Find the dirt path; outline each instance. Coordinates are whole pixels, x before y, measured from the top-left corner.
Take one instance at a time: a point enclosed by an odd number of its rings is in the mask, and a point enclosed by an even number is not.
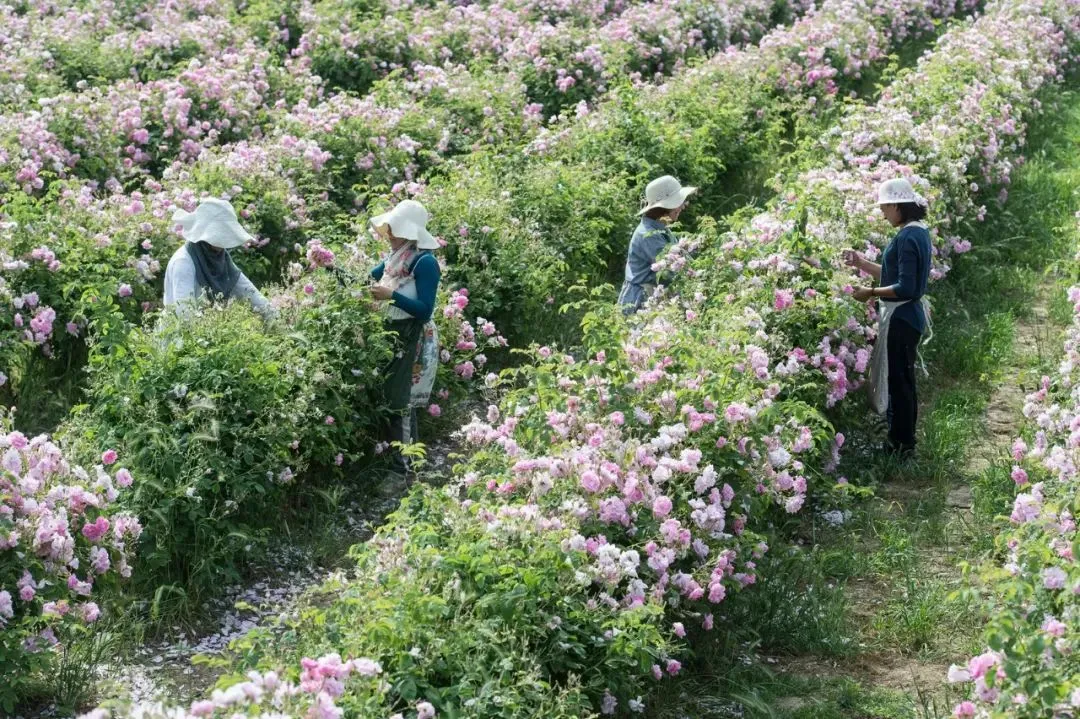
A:
[[[168,699],[172,703],[187,703],[197,698],[213,684],[221,671],[192,663],[194,656],[214,656],[226,649],[231,641],[259,626],[271,626],[275,618],[289,614],[308,590],[322,584],[343,570],[319,565],[310,551],[283,548],[271,553],[278,561],[278,568],[244,585],[231,587],[213,602],[209,613],[212,618],[201,631],[176,631],[159,640],[135,648],[116,662],[99,668],[99,699],[125,697],[136,702]],[[347,541],[354,544],[367,540],[387,515],[395,509],[406,490],[403,481],[382,484],[379,495],[364,503],[353,502],[339,516]]]
[[[1039,378],[1032,368],[1040,366],[1051,347],[1056,330],[1049,321],[1048,296],[1053,289],[1053,285],[1042,285],[1038,290],[1030,317],[1019,320],[1015,327],[1011,365],[1003,371],[1001,380],[991,395],[986,411],[984,441],[973,447],[966,468],[966,476],[978,475],[989,469],[1011,445],[1019,430],[1025,396],[1036,388]],[[953,492],[963,492],[967,486],[961,482]]]
[[[1025,395],[1036,388],[1040,379],[1039,368],[1052,349],[1058,332],[1049,320],[1048,298],[1055,287],[1050,282],[1039,287],[1030,315],[1015,322],[1011,356],[987,402],[980,432],[969,446],[962,471],[948,478],[947,484],[939,488],[911,483],[910,478],[888,479],[880,483],[866,511],[872,516],[916,523],[910,516],[918,513],[919,504],[931,501],[935,490],[945,494],[939,521],[944,528],[945,541],[918,542],[915,548],[917,560],[909,574],[930,585],[951,587],[959,582],[958,557],[964,537],[973,531],[971,480],[990,469],[1005,454],[1019,432]],[[897,587],[897,576],[857,577],[845,583],[848,616],[861,628],[866,650],[851,657],[761,657],[776,674],[816,683],[850,679],[866,690],[898,693],[909,697],[912,710],[924,712],[947,705],[948,689],[946,679],[949,662],[942,656],[928,655],[875,641],[868,629],[890,604],[907,599],[906,591]],[[771,702],[776,717],[814,716],[813,702],[808,697],[784,696]]]
[[[98,669],[99,700],[123,697],[136,702],[166,700],[171,704],[183,704],[197,699],[212,687],[221,670],[191,661],[197,656],[214,656],[226,649],[231,641],[258,627],[273,627],[276,619],[293,611],[305,593],[347,570],[332,566],[319,566],[309,550],[283,547],[278,554],[275,568],[245,585],[229,588],[212,606],[210,614],[213,618],[201,632],[177,632],[160,640],[135,648],[115,662]],[[340,524],[347,546],[366,541],[396,508],[409,489],[402,478],[389,474],[378,485],[373,495],[355,499],[333,520]],[[450,476],[457,444],[452,438],[436,441],[429,449],[428,465],[422,472],[421,481],[438,484]]]

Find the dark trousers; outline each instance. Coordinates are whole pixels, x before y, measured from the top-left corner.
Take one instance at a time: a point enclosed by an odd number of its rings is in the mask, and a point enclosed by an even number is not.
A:
[[[889,426],[889,438],[892,445],[899,449],[912,449],[915,444],[915,430],[917,418],[916,364],[917,350],[922,334],[907,322],[894,318],[890,323],[887,346],[889,405],[887,415]]]
[[[414,319],[390,321],[387,326],[395,335],[394,346],[395,354],[393,359],[385,370],[384,392],[389,409],[384,432],[384,439],[390,442],[398,442],[406,445],[417,440],[416,413],[411,407],[411,395],[414,367],[417,357],[418,344],[424,323]],[[392,463],[399,468],[407,468],[407,463],[398,451],[394,451],[391,455]]]

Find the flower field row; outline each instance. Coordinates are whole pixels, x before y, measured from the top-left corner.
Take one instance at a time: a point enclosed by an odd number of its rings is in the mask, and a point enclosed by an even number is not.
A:
[[[665,76],[697,55],[754,40],[789,10],[768,0],[728,4],[684,2],[645,5],[637,2],[569,2],[555,5],[510,0],[463,5],[448,3],[266,2],[245,4],[239,11],[196,0],[159,6],[153,3],[102,3],[79,9],[43,3],[4,8],[12,29],[10,45],[15,52],[3,69],[0,99],[11,102],[52,95],[59,87],[107,83],[134,76],[145,79],[161,75],[194,56],[217,56],[223,49],[252,40],[301,72],[318,76],[332,89],[366,93],[374,82],[396,71],[421,66],[481,66],[481,70],[525,75],[532,103],[548,99],[553,107],[571,106],[602,91],[609,80],[620,75]]]
[[[355,164],[354,173],[372,169],[365,155],[392,140],[402,148],[400,178],[411,179],[410,155],[441,155],[463,140],[444,135],[470,132],[482,125],[497,125],[499,135],[517,135],[523,123],[539,124],[549,117],[529,95],[518,70],[549,68],[560,75],[568,73],[531,38],[562,38],[555,46],[565,49],[563,30],[594,38],[585,53],[593,64],[624,55],[644,28],[614,22],[627,7],[620,3],[568,3],[552,16],[533,5],[509,3],[460,7],[447,3],[416,7],[330,5],[257,3],[238,14],[198,2],[118,6],[103,2],[85,11],[45,4],[2,8],[13,24],[0,98],[13,98],[7,113],[0,117],[0,186],[40,193],[53,177],[75,177],[102,184],[113,178],[130,186],[132,179],[147,175],[156,179],[167,167],[193,162],[204,149],[255,138],[292,116],[291,108],[323,133],[343,119],[355,119],[371,126],[352,140],[359,146],[342,161]],[[681,66],[693,54],[755,36],[788,13],[784,8],[763,2],[738,4],[737,8],[679,6],[664,10],[681,29],[656,40],[662,47],[642,47],[646,58],[661,52],[670,60],[659,78]],[[339,51],[403,49],[412,59],[398,70],[383,61],[375,74],[394,73],[362,100],[341,92],[326,96],[326,79],[314,72],[304,49],[325,43],[324,29],[354,22],[373,24],[403,34],[402,43],[352,40],[333,45]],[[479,38],[483,17],[499,18],[507,44],[522,43],[524,49],[514,55],[493,38],[486,45],[494,57],[517,58],[513,68],[465,67],[470,60],[477,63],[476,48],[463,61],[449,61],[445,54],[455,38]],[[433,86],[445,88],[455,95],[445,108],[425,100]],[[43,80],[39,73],[80,76],[80,81]],[[261,24],[269,17],[282,26],[268,36]],[[616,27],[609,32],[593,25],[607,17]],[[329,99],[329,107],[311,116],[311,108]],[[438,132],[427,143],[428,122]],[[357,68],[356,58],[346,58],[351,72]],[[325,153],[309,146],[313,159]],[[433,109],[452,118],[430,116]],[[118,66],[95,72],[101,64]],[[483,94],[483,103],[468,102]],[[290,32],[290,21],[302,25]],[[377,178],[364,184],[377,187]],[[592,100],[602,87],[587,95]]]
[[[755,40],[789,8],[772,0],[738,3],[680,0],[655,3],[623,2],[600,3],[568,2],[558,6],[513,0],[463,5],[440,3],[434,5],[365,3],[359,12],[354,0],[338,0],[320,5],[316,12],[298,13],[301,36],[292,54],[309,62],[313,72],[326,79],[332,88],[366,92],[373,80],[388,72],[416,65],[472,65],[480,72],[506,72],[519,77],[529,102],[547,117],[597,97],[619,78],[628,77],[638,82],[666,76],[697,56]],[[809,6],[805,3],[792,3],[790,9],[797,13]]]
[[[0,65],[0,109],[6,112],[23,107],[40,98],[49,98],[67,90],[134,77],[150,81],[164,76],[194,57],[217,57],[230,47],[242,44],[247,35],[242,25],[230,22],[230,18],[216,13],[216,4],[198,0],[170,3],[131,1],[87,4],[38,2],[0,3],[0,16],[5,32],[0,41],[4,50]]]
[[[58,432],[64,455],[42,435],[28,442],[16,431],[0,441],[15,448],[4,455],[0,499],[0,643],[6,658],[0,665],[0,707],[8,707],[43,666],[48,667],[61,623],[99,610],[81,608],[94,586],[116,590],[107,596],[154,602],[154,613],[167,618],[189,613],[224,583],[237,581],[250,560],[257,559],[270,532],[281,532],[317,500],[318,486],[311,475],[340,478],[349,464],[370,453],[379,436],[379,370],[392,352],[379,316],[362,293],[343,285],[326,267],[362,273],[374,262],[370,256],[311,249],[309,266],[292,266],[290,286],[272,298],[280,318],[267,327],[244,306],[210,310],[183,323],[172,320],[127,334],[123,351],[95,354],[87,401]],[[498,352],[506,344],[489,321],[466,319],[467,291],[443,296],[437,319],[446,348],[442,353],[436,402],[453,402],[483,376],[487,353]],[[66,460],[76,457],[86,465],[122,463],[113,481],[99,466],[96,479]],[[94,583],[98,575],[109,578],[118,571],[127,579],[122,588],[114,581]],[[116,541],[97,542],[112,523]],[[25,471],[18,468],[19,452],[26,452]]]
[[[174,205],[191,206],[197,189],[232,198],[265,247],[243,261],[254,278],[278,278],[291,256],[315,234],[332,244],[352,228],[339,219],[376,191],[421,192],[425,175],[449,156],[471,153],[476,143],[506,146],[507,138],[538,137],[541,116],[530,118],[513,74],[486,75],[430,66],[377,86],[365,99],[339,94],[318,100],[315,82],[292,67],[275,67],[267,49],[248,43],[169,77],[147,82],[128,80],[51,98],[39,112],[10,114],[0,119],[16,148],[7,154],[11,186],[47,196],[39,201],[16,192],[4,210],[5,290],[17,306],[23,297],[37,297],[32,313],[17,307],[3,319],[3,370],[12,404],[43,380],[28,368],[46,354],[56,358],[51,367],[77,368],[87,337],[119,342],[126,326],[157,306],[159,272],[175,245],[166,219]],[[549,296],[560,295],[567,271],[600,280],[623,240],[642,176],[671,169],[710,187],[713,201],[725,194],[717,182],[726,167],[758,165],[772,144],[751,139],[773,137],[787,117],[829,104],[838,93],[854,89],[900,43],[961,9],[951,3],[835,0],[790,28],[770,33],[759,48],[727,53],[655,90],[638,88],[565,125],[562,135],[538,138],[529,157],[478,154],[424,195],[449,246],[453,279],[475,289],[474,308],[507,328],[545,333]],[[51,331],[26,333],[26,323],[39,315]],[[45,184],[47,168],[72,181]],[[664,136],[665,153],[655,153],[655,134]]]
[[[610,278],[609,271],[619,265],[643,183],[666,172],[703,189],[695,204],[707,214],[724,210],[752,174],[776,170],[774,159],[795,123],[836,104],[836,99],[860,89],[880,71],[888,54],[934,27],[935,21],[971,11],[973,3],[829,0],[790,27],[773,30],[756,47],[721,54],[655,88],[617,94],[574,124],[544,130],[530,143],[525,157],[494,158],[483,154],[471,155],[422,194],[444,236],[456,238],[448,249],[453,269],[478,290],[473,298],[515,338],[554,337],[564,328],[549,310],[573,297],[566,289],[578,282],[593,286]]]
[[[758,35],[785,10],[761,0],[732,8],[683,2],[663,9],[671,22],[656,48],[637,34],[656,31],[617,20],[627,7],[620,3],[567,3],[556,21],[531,4],[499,3],[461,7],[446,2],[416,7],[390,7],[381,2],[357,9],[354,3],[255,6],[242,14],[218,13],[206,3],[150,5],[134,16],[106,2],[86,12],[60,12],[51,6],[33,7],[22,17],[7,7],[7,15],[20,20],[9,44],[16,50],[8,68],[12,97],[36,100],[41,110],[14,105],[0,126],[0,136],[17,140],[0,160],[14,175],[11,183],[28,191],[43,189],[48,173],[102,181],[150,172],[154,177],[173,161],[192,162],[202,149],[255,136],[276,125],[281,111],[300,104],[304,108],[325,98],[326,64],[304,54],[314,45],[345,53],[346,72],[356,73],[362,65],[351,51],[407,55],[407,63],[377,62],[360,74],[394,77],[380,84],[379,99],[355,106],[378,126],[393,130],[400,103],[380,104],[447,77],[454,79],[459,92],[467,97],[490,87],[489,76],[502,80],[488,98],[495,105],[508,93],[516,118],[540,122],[550,117],[529,93],[521,74],[528,69],[575,77],[552,52],[568,48],[567,37],[589,38],[589,46],[569,56],[584,55],[596,69],[617,58],[630,63],[630,44],[661,67],[667,75],[695,54]],[[26,97],[26,85],[43,59],[60,75],[78,74],[100,82],[68,82],[70,90]],[[287,26],[270,38],[248,26],[276,9],[283,24],[295,13],[301,35],[290,43]],[[358,37],[346,27],[353,22],[401,35],[401,41]],[[510,67],[466,69],[486,53],[510,63]],[[358,99],[340,92],[326,98],[336,101],[331,118]],[[446,57],[455,40],[474,43],[457,62]],[[493,21],[506,37],[481,40],[485,19]],[[602,84],[588,93],[579,88],[571,105],[593,99],[607,87]],[[119,67],[96,78],[94,58],[88,52]],[[596,81],[613,79],[612,71],[595,69]],[[38,81],[41,86],[60,90],[64,83]],[[422,93],[413,93],[405,107],[421,102]],[[375,90],[369,82],[350,90]],[[615,28],[593,25],[607,18]],[[392,116],[379,118],[376,108]],[[201,31],[201,43],[190,44]]]
[[[361,714],[524,716],[570,716],[640,710],[646,686],[680,672],[687,639],[722,625],[724,602],[752,588],[767,545],[759,532],[776,513],[798,512],[810,494],[844,484],[829,473],[843,442],[824,415],[855,386],[867,363],[867,317],[843,294],[850,277],[831,269],[842,247],[880,230],[868,211],[874,180],[900,172],[931,181],[933,207],[944,223],[937,250],[944,261],[950,228],[978,221],[980,182],[1003,183],[1039,93],[1068,67],[1080,37],[1075,4],[1048,2],[992,2],[982,18],[951,30],[912,72],[902,73],[874,107],[855,107],[818,150],[823,166],[796,175],[767,211],[723,235],[709,229],[677,246],[664,263],[682,275],[676,296],[655,300],[631,327],[606,302],[594,306],[584,321],[584,352],[574,357],[545,347],[534,348],[504,401],[462,430],[474,450],[452,493],[419,487],[368,545],[356,548],[357,576],[334,585],[295,618],[285,636],[252,636],[236,645],[238,669],[257,671],[240,687],[262,686],[269,670],[285,665],[307,707]],[[273,691],[229,690],[226,677],[219,693],[191,711],[203,716],[271,702]],[[350,680],[349,662],[378,669],[380,681]],[[307,682],[314,673],[336,680]],[[143,706],[153,717],[167,710]]]
[[[326,264],[360,275],[375,263],[363,252],[337,257],[323,248],[319,263],[291,267],[292,282],[270,298],[281,320],[267,328],[243,306],[210,312],[195,321],[163,320],[157,327],[133,331],[124,342],[124,351],[99,353],[92,358],[87,400],[59,430],[78,456],[94,456],[100,447],[116,448],[141,480],[125,498],[125,505],[144,519],[143,573],[135,578],[145,597],[168,585],[188,603],[212,593],[223,580],[239,580],[238,572],[283,516],[265,509],[299,508],[316,490],[308,481],[312,474],[342,477],[341,466],[370,457],[379,440],[381,415],[380,374],[392,351],[379,314],[362,290],[343,285]],[[436,318],[442,346],[438,388],[429,413],[438,417],[443,400],[452,405],[484,381],[489,353],[500,353],[507,343],[488,320],[467,318],[468,291],[444,292]]]
[[[875,188],[885,179],[904,175],[929,199],[934,212],[931,233],[934,255],[931,279],[945,277],[952,257],[971,248],[956,233],[981,221],[986,210],[980,203],[989,188],[1001,188],[995,200],[1005,201],[1012,165],[1022,161],[1026,113],[1039,111],[1038,92],[1046,83],[1059,81],[1072,62],[1071,42],[1078,28],[1065,5],[1055,26],[1047,21],[1028,29],[1019,37],[1000,26],[996,32],[949,32],[910,74],[901,74],[875,105],[855,107],[807,153],[820,159],[821,165],[792,175],[765,212],[746,219],[704,263],[711,271],[701,282],[713,282],[719,274],[736,293],[727,297],[741,306],[773,306],[784,333],[830,381],[826,406],[835,404],[864,379],[874,315],[837,301],[851,286],[837,285],[838,249],[851,242],[874,258],[887,241],[875,202]],[[982,16],[974,26],[980,30],[1009,22],[1007,12]],[[1030,5],[1022,4],[1008,12],[1030,12]],[[998,74],[987,78],[985,67],[994,66]],[[818,314],[833,318],[825,323],[815,318]]]
[[[996,539],[1000,561],[983,571],[984,589],[991,598],[994,616],[984,633],[986,651],[970,659],[965,666],[951,666],[948,679],[971,694],[954,708],[955,717],[1026,718],[1074,715],[1080,708],[1080,676],[1074,662],[1080,635],[1080,548],[1076,519],[1080,506],[1076,489],[1078,393],[1077,388],[1077,361],[1080,348],[1080,287],[1073,286],[1067,292],[1073,313],[1071,326],[1066,330],[1060,362],[1053,376],[1044,376],[1038,390],[1028,395],[1022,411],[1029,424],[1024,437],[1016,438],[1011,449],[1011,479],[1017,489],[1007,527]]]

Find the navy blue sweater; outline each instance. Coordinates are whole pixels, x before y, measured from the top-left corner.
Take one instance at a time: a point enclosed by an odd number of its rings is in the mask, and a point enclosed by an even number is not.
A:
[[[923,227],[911,224],[901,229],[894,237],[883,254],[880,286],[892,287],[898,299],[884,299],[885,303],[914,300],[897,307],[892,318],[906,322],[921,333],[925,332],[927,319],[920,300],[926,292],[931,264],[931,243],[929,231]]]

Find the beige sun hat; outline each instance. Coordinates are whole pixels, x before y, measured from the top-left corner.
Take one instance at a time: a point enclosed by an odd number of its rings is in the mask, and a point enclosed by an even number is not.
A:
[[[645,195],[646,206],[637,214],[643,214],[655,208],[674,209],[683,205],[690,196],[697,191],[697,187],[682,187],[676,178],[666,175],[654,180],[647,185]]]
[[[908,180],[901,178],[884,181],[879,187],[878,194],[878,205],[913,203],[927,207],[927,200],[916,192]]]
[[[229,202],[215,198],[208,198],[201,201],[193,212],[188,212],[182,209],[175,210],[172,217],[173,221],[181,226],[183,237],[190,243],[204,242],[211,246],[226,249],[238,248],[255,238],[239,224],[235,210]]]
[[[395,237],[415,241],[419,249],[437,249],[441,246],[425,227],[430,216],[422,204],[414,200],[404,200],[390,211],[371,218],[370,223],[371,227],[375,229],[385,226],[389,226]]]

